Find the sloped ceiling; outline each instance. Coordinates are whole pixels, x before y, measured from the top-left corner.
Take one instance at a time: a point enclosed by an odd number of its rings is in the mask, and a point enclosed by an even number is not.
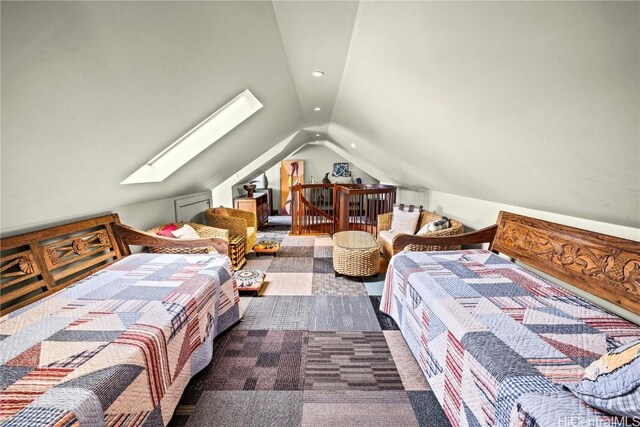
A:
[[[638,2],[361,2],[348,56],[328,135],[363,163],[377,166],[378,179],[503,203],[640,228],[640,39]]]
[[[109,209],[121,205],[210,189],[204,183],[222,181],[305,124],[271,2],[6,2],[2,1],[2,229]],[[265,107],[162,183],[122,186],[118,183],[156,154],[240,92],[249,88]]]
[[[231,181],[239,170],[263,170],[288,151],[316,139],[382,181],[435,190],[640,228],[640,57],[639,3],[633,2],[191,2],[1,2],[2,79],[1,226],[2,231],[112,209],[117,206],[211,189]],[[244,89],[250,89],[266,106],[162,183],[122,186],[118,182]],[[315,80],[308,74],[316,68],[325,71],[325,78]]]

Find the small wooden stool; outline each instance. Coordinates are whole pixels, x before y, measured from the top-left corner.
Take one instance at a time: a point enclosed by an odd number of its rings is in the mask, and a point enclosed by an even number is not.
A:
[[[257,258],[262,254],[271,254],[275,257],[277,253],[280,248],[280,243],[276,241],[259,241],[253,248]]]
[[[259,270],[244,270],[240,271],[236,271],[234,274],[236,280],[237,288],[239,292],[254,292],[257,296],[264,283],[265,277],[265,273]]]

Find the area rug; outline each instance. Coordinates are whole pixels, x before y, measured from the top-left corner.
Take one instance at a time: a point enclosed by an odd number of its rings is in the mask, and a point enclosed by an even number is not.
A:
[[[242,321],[219,337],[214,344],[214,358],[210,365],[191,380],[170,422],[170,426],[210,426],[215,425],[252,427],[273,426],[283,427],[312,426],[448,426],[445,416],[396,324],[379,310],[383,276],[368,278],[335,277],[332,262],[332,237],[288,236],[291,218],[271,217],[269,223],[258,231],[258,240],[276,240],[282,245],[277,257],[248,255],[245,269],[266,271],[265,283],[258,297],[241,297]]]

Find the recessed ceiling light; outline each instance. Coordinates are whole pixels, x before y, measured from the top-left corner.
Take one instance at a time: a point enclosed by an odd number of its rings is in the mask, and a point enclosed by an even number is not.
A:
[[[349,144],[351,145],[351,147],[355,148],[356,146],[357,145],[353,143]]]
[[[314,111],[321,111],[321,108],[320,107],[316,107],[315,106]]]
[[[319,70],[316,70],[311,73],[312,76],[316,77],[320,77],[324,76],[324,72]]]
[[[317,137],[318,137],[321,135],[319,134],[314,135]]]

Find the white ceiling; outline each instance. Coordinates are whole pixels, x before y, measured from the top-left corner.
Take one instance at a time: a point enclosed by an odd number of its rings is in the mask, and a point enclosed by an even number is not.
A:
[[[2,92],[1,227],[4,231],[135,203],[214,188],[245,168],[263,171],[287,151],[316,138],[380,180],[640,228],[640,55],[639,2],[631,2],[203,2],[1,2]],[[163,182],[120,187],[119,182],[233,96],[249,88],[265,107]],[[315,68],[326,72],[320,80],[309,75]]]
[[[340,84],[352,34],[359,3],[355,1],[275,1],[273,4],[283,42],[307,127],[310,130],[320,134],[317,138],[325,138],[327,130]],[[316,70],[323,71],[324,77],[312,77],[311,72]],[[315,112],[316,106],[322,109]]]

